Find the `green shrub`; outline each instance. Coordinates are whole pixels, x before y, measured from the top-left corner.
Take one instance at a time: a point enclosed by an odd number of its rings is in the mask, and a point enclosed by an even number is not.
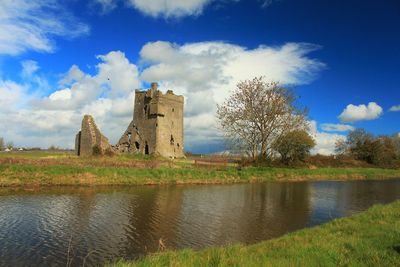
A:
[[[275,151],[279,153],[281,162],[286,165],[291,165],[297,162],[304,162],[305,158],[310,154],[310,151],[316,144],[314,140],[310,134],[306,131],[302,130],[295,130],[283,135],[279,137],[273,142],[272,147]]]
[[[102,150],[100,146],[96,144],[92,147],[92,153],[94,156],[98,156],[102,155]]]

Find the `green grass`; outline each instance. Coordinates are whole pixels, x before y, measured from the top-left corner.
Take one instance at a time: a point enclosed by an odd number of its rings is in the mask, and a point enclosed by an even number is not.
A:
[[[314,169],[254,167],[249,167],[239,170],[234,166],[230,165],[226,167],[220,166],[207,166],[197,167],[189,160],[170,161],[165,159],[148,156],[126,155],[111,157],[77,157],[70,153],[38,152],[26,152],[22,153],[0,153],[0,186],[62,185],[135,185],[158,184],[214,184],[274,181],[328,180],[365,179],[394,178],[400,178],[400,169],[360,168],[320,168]]]
[[[126,262],[122,261],[115,263],[113,267],[154,266],[172,266],[176,267],[191,266],[274,266],[400,266],[400,254],[396,249],[400,250],[400,200],[386,206],[378,205],[360,214],[347,218],[337,219],[323,225],[298,231],[276,239],[266,241],[253,245],[245,246],[239,244],[216,248],[209,248],[199,251],[187,249],[179,251],[170,251],[149,255],[135,262]]]
[[[63,151],[25,151],[21,152],[0,152],[0,158],[17,158],[24,159],[44,159],[48,158],[57,159],[74,158],[85,161],[95,160],[99,158],[93,157],[76,157],[74,151],[67,151],[69,152]],[[122,154],[111,159],[114,161],[125,161],[138,160],[142,161],[155,160],[168,160],[161,157],[156,157],[151,155],[131,154]]]

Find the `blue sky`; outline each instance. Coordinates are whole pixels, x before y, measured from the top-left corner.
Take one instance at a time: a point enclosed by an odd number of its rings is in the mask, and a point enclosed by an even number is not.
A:
[[[355,127],[362,127],[376,134],[399,134],[400,85],[400,3],[396,1],[371,1],[219,0],[154,0],[95,0],[81,1],[35,0],[3,0],[0,9],[0,135],[19,146],[50,146],[73,147],[74,134],[79,130],[81,117],[86,113],[93,114],[102,131],[115,144],[131,120],[133,107],[133,89],[145,86],[152,81],[158,81],[162,90],[171,89],[186,97],[185,132],[185,149],[197,152],[212,152],[225,149],[214,118],[215,104],[223,102],[238,81],[263,75],[268,79],[296,85],[296,92],[300,97],[299,103],[310,108],[309,116],[317,145],[315,152],[330,154],[333,150],[335,141]]]

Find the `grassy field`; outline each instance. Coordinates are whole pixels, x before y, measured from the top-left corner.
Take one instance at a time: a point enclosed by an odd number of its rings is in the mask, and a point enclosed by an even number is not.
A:
[[[276,181],[327,180],[365,179],[400,178],[400,169],[358,168],[318,168],[314,169],[251,167],[239,169],[232,163],[209,165],[194,164],[192,160],[180,160],[172,161],[160,158],[127,155],[111,157],[101,157],[79,158],[70,153],[40,152],[19,152],[17,153],[0,153],[0,186],[31,186],[54,185],[142,185],[165,184],[213,184]]]
[[[233,245],[217,248],[210,248],[199,251],[194,251],[189,249],[180,251],[168,251],[147,256],[136,262],[116,262],[113,267],[143,266],[172,266],[176,267],[197,266],[315,266],[400,266],[400,201],[385,206],[377,205],[365,212],[348,218],[334,220],[324,225],[295,232],[276,239],[266,241],[253,245],[246,246],[240,245]]]

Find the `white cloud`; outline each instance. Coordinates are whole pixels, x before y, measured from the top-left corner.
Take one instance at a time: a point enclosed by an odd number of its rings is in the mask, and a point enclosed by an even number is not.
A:
[[[80,70],[80,68],[76,65],[72,65],[68,72],[67,73],[59,82],[60,85],[68,85],[74,82],[78,82],[82,80],[85,76],[84,72]]]
[[[119,51],[112,51],[107,54],[96,56],[101,62],[96,66],[97,74],[93,76],[85,73],[77,66],[73,65],[63,78],[59,82],[60,86],[69,86],[69,88],[63,88],[54,92],[48,97],[33,101],[33,106],[39,109],[51,109],[55,110],[76,109],[81,108],[89,103],[96,100],[100,97],[105,98],[116,98],[128,95],[131,91],[140,87],[140,82],[138,78],[138,70],[136,65],[130,63],[123,52]]]
[[[37,0],[33,1],[25,0],[2,0],[0,6],[0,54],[16,55],[24,52],[28,50],[32,50],[44,52],[52,52],[55,47],[53,37],[58,36],[63,37],[68,39],[87,34],[89,30],[88,26],[80,22],[67,11],[62,6],[57,0]]]
[[[8,81],[0,80],[0,109],[1,113],[5,113],[5,111],[9,111],[17,108],[25,102],[24,99],[27,99],[28,97],[26,94],[26,87],[13,81]]]
[[[96,73],[90,74],[86,73],[76,65],[72,65],[68,72],[59,79],[57,90],[43,97],[36,96],[28,105],[15,109],[7,116],[0,115],[0,120],[8,125],[6,131],[0,130],[8,139],[12,138],[16,144],[45,147],[52,144],[64,147],[73,147],[74,137],[80,127],[82,116],[87,113],[92,114],[103,133],[108,137],[112,143],[116,143],[132,119],[134,95],[134,89],[140,88],[142,81],[150,82],[155,81],[159,82],[161,90],[171,89],[177,94],[185,95],[185,149],[211,144],[214,148],[223,143],[222,136],[218,130],[215,119],[215,106],[227,97],[238,81],[263,75],[272,80],[278,80],[284,83],[294,83],[301,84],[310,82],[325,65],[317,60],[309,58],[308,54],[315,46],[304,44],[287,44],[280,47],[260,46],[254,49],[249,49],[239,46],[222,42],[207,42],[179,45],[166,42],[147,43],[140,52],[139,67],[131,63],[121,51],[113,51],[105,55],[96,56],[99,62],[96,67]],[[19,95],[8,97],[9,102],[16,103],[24,98],[22,90]],[[33,72],[32,76],[40,75],[40,69],[39,73]],[[8,94],[15,91],[2,90]],[[15,84],[19,89],[25,86]]]
[[[134,95],[133,91],[140,86],[137,67],[128,61],[123,53],[119,51],[113,51],[105,55],[98,56],[100,63],[96,66],[97,72],[94,76],[83,72],[74,64],[59,82],[61,88],[44,97],[25,94],[28,90],[27,86],[33,86],[37,84],[22,85],[11,81],[0,81],[0,108],[7,108],[7,112],[0,112],[0,131],[5,140],[13,140],[15,144],[27,146],[35,146],[47,147],[51,145],[57,145],[61,147],[73,147],[75,134],[79,130],[83,114],[92,114],[95,118],[96,122],[105,134],[115,143],[128,125],[132,117]]]
[[[400,105],[396,105],[398,106],[392,106],[390,109],[391,112],[396,112],[400,111]]]
[[[219,130],[213,114],[211,113],[204,113],[193,116],[187,117],[185,119],[185,131],[184,135],[185,143],[185,149],[191,150],[196,147],[202,146],[204,148],[211,147],[215,145],[219,145],[219,149],[223,141],[223,135]]]
[[[205,7],[214,0],[150,0],[127,0],[132,6],[140,11],[145,14],[153,17],[176,18],[187,16],[195,16],[200,15]]]
[[[348,105],[344,110],[339,116],[339,119],[344,122],[349,122],[365,120],[373,120],[378,118],[383,113],[383,109],[378,104],[374,102],[370,102],[367,106],[362,104],[357,106],[352,104]]]
[[[28,88],[33,84],[19,84],[12,81],[4,81],[0,80],[0,128],[1,136],[7,140],[12,141],[17,145],[44,146],[49,146],[48,142],[54,144],[65,144],[65,140],[69,137],[70,133],[68,130],[74,126],[71,120],[73,113],[66,111],[33,110],[27,107],[28,102],[37,95],[28,93]]]
[[[141,62],[145,67],[141,74],[141,79],[147,82],[158,81],[162,88],[173,89],[175,93],[185,95],[185,142],[188,149],[196,144],[211,142],[222,142],[222,138],[216,127],[215,114],[216,104],[224,101],[240,80],[251,79],[257,76],[264,76],[268,79],[278,81],[287,84],[302,84],[311,82],[325,65],[317,60],[308,57],[308,53],[318,48],[318,45],[289,43],[279,47],[271,47],[262,45],[254,49],[248,49],[244,47],[222,42],[204,42],[181,45],[159,41],[146,44],[140,52]]]
[[[261,7],[264,8],[269,7],[272,3],[276,1],[277,0],[259,0],[257,1],[261,2]]]
[[[338,140],[344,140],[345,136],[337,134],[334,134],[322,132],[317,132],[314,137],[316,142],[316,146],[312,149],[312,154],[331,155],[335,154],[335,145]]]
[[[126,5],[134,8],[144,14],[156,18],[162,17],[166,19],[175,18],[180,18],[190,16],[197,16],[201,15],[206,7],[213,4],[217,7],[230,2],[238,2],[241,0],[150,0],[91,0],[91,6],[99,6],[102,14],[108,13],[116,8],[121,1]],[[259,0],[261,8],[265,8],[269,6],[277,0]]]
[[[122,95],[134,89],[138,89],[140,85],[138,78],[139,73],[136,65],[130,64],[124,53],[117,51],[113,51],[105,55],[101,55],[96,57],[104,62],[97,65],[98,70],[98,74],[96,77],[99,83],[108,83],[111,88],[111,95]]]
[[[30,76],[39,69],[39,66],[37,62],[32,60],[26,60],[21,62],[22,68],[22,76],[28,77]]]
[[[97,6],[99,6],[101,9],[101,13],[104,14],[108,13],[113,10],[117,7],[117,1],[115,0],[92,0],[91,4]]]
[[[54,101],[67,101],[71,99],[71,90],[69,89],[62,89],[57,91],[56,91],[49,96],[49,100]]]
[[[314,138],[316,143],[316,146],[312,149],[311,153],[313,154],[330,155],[335,154],[335,145],[338,140],[343,140],[346,138],[344,135],[322,132],[318,131],[317,126],[317,122],[315,121],[310,121],[310,126],[311,134]]]
[[[140,52],[142,61],[151,65],[142,71],[141,77],[145,82],[160,81],[164,85],[185,94],[201,91],[207,91],[212,97],[211,102],[220,103],[226,98],[230,90],[234,89],[238,81],[253,78],[257,76],[264,76],[268,79],[290,84],[303,84],[312,81],[322,68],[324,68],[324,64],[315,59],[311,59],[306,55],[318,47],[314,45],[289,43],[279,47],[260,46],[254,49],[248,49],[240,46],[219,42],[207,42],[187,44],[181,46],[167,42],[153,42],[145,45]],[[195,106],[194,99],[188,95],[187,104],[191,109],[202,110]],[[203,101],[202,104],[209,104],[209,101]]]
[[[353,131],[355,128],[353,126],[344,124],[330,124],[326,123],[321,125],[321,129],[324,131],[333,132],[338,132]]]

